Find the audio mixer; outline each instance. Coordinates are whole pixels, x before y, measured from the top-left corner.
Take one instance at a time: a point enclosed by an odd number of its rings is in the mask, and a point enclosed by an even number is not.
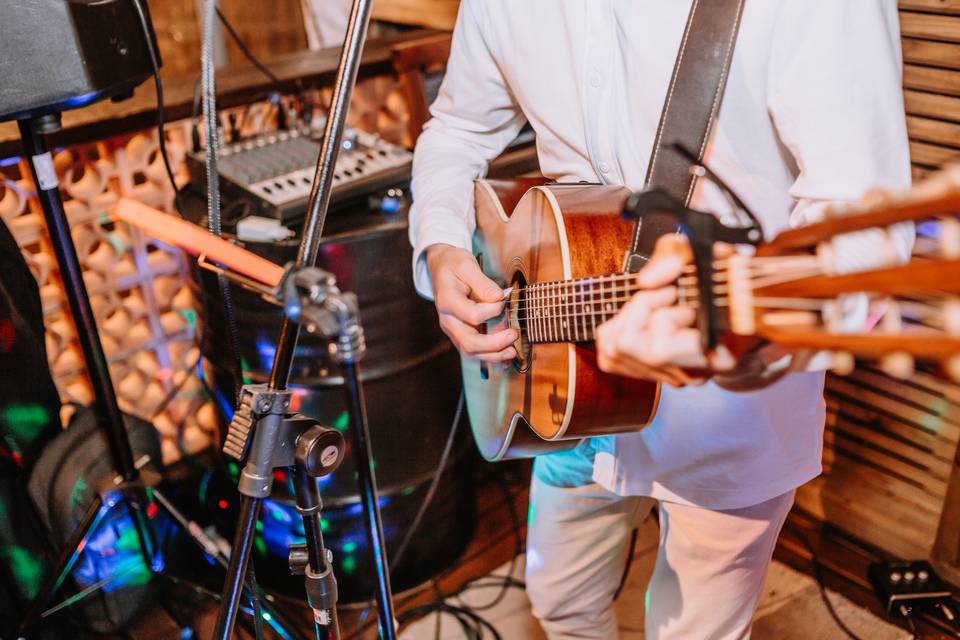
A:
[[[321,147],[308,131],[292,129],[262,134],[222,146],[218,160],[218,170],[225,208],[241,203],[248,206],[248,213],[276,219],[285,225],[298,223],[304,216]],[[413,154],[406,149],[392,144],[375,135],[358,130],[346,130],[336,167],[331,197],[331,206],[407,183],[409,179]],[[205,185],[205,151],[187,154],[188,169],[195,184]]]

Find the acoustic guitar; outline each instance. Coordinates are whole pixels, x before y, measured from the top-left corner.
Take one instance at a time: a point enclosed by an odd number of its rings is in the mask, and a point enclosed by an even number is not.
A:
[[[463,356],[462,371],[469,417],[479,451],[489,460],[525,457],[571,447],[584,437],[639,430],[649,423],[656,413],[660,390],[657,383],[611,375],[598,370],[593,344],[596,328],[615,314],[638,289],[633,276],[621,272],[634,223],[622,215],[631,191],[615,186],[545,184],[535,179],[509,181],[481,180],[476,183],[476,220],[474,252],[485,274],[509,291],[503,316],[480,328],[489,332],[506,322],[520,332],[514,361],[494,366]],[[749,256],[739,254],[713,264],[713,301],[726,337],[755,336],[790,348],[832,352],[836,371],[851,370],[856,358],[877,359],[892,375],[909,376],[916,358],[935,363],[960,378],[960,226],[952,215],[960,211],[960,171],[945,171],[902,195],[881,197],[879,202],[835,208],[824,222],[784,232]],[[843,276],[832,269],[831,239],[838,234],[936,217],[937,242],[921,236],[913,259],[906,264]],[[836,300],[847,293],[869,293],[875,316],[884,311],[876,325],[859,333],[843,333]],[[692,266],[677,282],[679,305],[698,305],[696,272]]]

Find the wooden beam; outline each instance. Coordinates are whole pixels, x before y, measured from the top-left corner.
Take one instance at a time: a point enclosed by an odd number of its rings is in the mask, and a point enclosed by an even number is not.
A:
[[[905,37],[902,42],[904,62],[910,63],[955,69],[960,69],[960,44],[941,42]]]
[[[899,0],[899,6],[901,10],[912,10],[924,12],[960,14],[960,0]]]
[[[960,42],[960,16],[952,16],[902,11],[900,13],[901,32],[904,37],[912,37],[949,42]]]
[[[459,5],[459,0],[375,0],[371,14],[374,19],[395,23],[415,25],[444,30],[453,30]]]
[[[955,161],[960,159],[960,151],[953,149],[923,142],[910,140],[910,153],[912,162],[929,167],[938,167],[949,161]]]
[[[946,146],[960,147],[960,124],[934,119],[915,116],[907,116],[907,128],[910,139]]]
[[[960,96],[960,71],[928,67],[911,64],[905,64],[903,82],[905,88],[948,95]]]
[[[960,123],[960,97],[947,96],[908,89],[904,91],[904,96],[906,111],[910,116],[925,116]]]
[[[232,65],[217,73],[218,107],[228,108],[266,99],[276,89],[293,93],[304,87],[332,85],[337,68],[340,46],[317,51],[299,51],[263,61],[281,81],[279,87],[250,65]],[[148,81],[137,88],[132,98],[116,103],[108,100],[80,109],[65,112],[63,118],[64,130],[50,137],[51,145],[62,146],[82,143],[149,128],[156,125],[156,96],[153,82]],[[395,44],[434,33],[428,30],[416,30],[369,40],[364,50],[359,73],[360,78],[392,73],[391,49]],[[164,82],[165,112],[168,122],[189,117],[192,110],[195,76],[167,77]],[[0,123],[0,158],[22,154],[18,130],[15,122]]]

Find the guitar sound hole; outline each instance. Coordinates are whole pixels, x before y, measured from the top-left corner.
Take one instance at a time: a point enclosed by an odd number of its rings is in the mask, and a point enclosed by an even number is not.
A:
[[[526,371],[529,367],[531,346],[526,333],[526,297],[525,292],[526,280],[522,272],[518,271],[514,274],[510,284],[512,290],[508,301],[507,316],[509,325],[518,330],[519,338],[514,344],[517,356],[514,360],[514,366],[521,373]]]

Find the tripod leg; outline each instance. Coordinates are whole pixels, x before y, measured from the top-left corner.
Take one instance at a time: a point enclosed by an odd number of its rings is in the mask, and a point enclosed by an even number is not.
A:
[[[50,574],[44,582],[32,603],[18,630],[18,637],[25,637],[27,632],[32,630],[39,621],[49,601],[59,589],[66,578],[69,574],[80,555],[88,537],[98,526],[104,514],[102,498],[96,494],[94,500],[88,508],[78,526],[71,535]]]
[[[214,635],[215,639],[230,640],[237,616],[248,564],[255,536],[255,527],[261,505],[262,499],[244,495],[228,568]]]
[[[38,198],[43,211],[48,233],[55,252],[71,314],[74,320],[87,371],[95,395],[94,409],[106,439],[114,468],[127,484],[135,483],[139,478],[122,413],[119,407],[84,280],[61,197],[56,175],[43,132],[59,129],[59,115],[48,115],[18,121],[24,151],[29,160]],[[144,558],[148,567],[153,567],[153,538],[145,517],[134,517]],[[135,498],[141,506],[145,505],[143,492],[136,492]]]
[[[294,469],[294,480],[297,508],[303,518],[308,562],[305,571],[308,600],[314,612],[315,624],[317,628],[317,637],[333,640],[340,640],[340,633],[338,615],[336,606],[338,598],[336,582],[323,541],[320,512],[322,504],[316,479],[310,476],[299,463]],[[321,634],[321,627],[326,627],[326,633]]]
[[[360,379],[359,366],[356,362],[344,362],[346,395],[352,421],[355,461],[363,506],[366,532],[376,570],[377,582],[376,596],[378,608],[380,635],[381,640],[392,640],[396,637],[389,568],[379,506],[378,494],[362,383]]]
[[[161,490],[154,488],[152,492],[158,504],[179,524],[181,528],[199,548],[209,555],[213,557],[218,564],[226,570],[229,565],[229,556],[225,554],[217,543],[208,536],[198,524],[189,520]],[[256,592],[260,598],[260,606],[263,613],[268,614],[271,620],[271,626],[278,630],[282,636],[296,640],[306,640],[296,629],[296,625],[270,603],[268,599],[264,598],[265,593],[253,580],[247,583],[247,592]]]

